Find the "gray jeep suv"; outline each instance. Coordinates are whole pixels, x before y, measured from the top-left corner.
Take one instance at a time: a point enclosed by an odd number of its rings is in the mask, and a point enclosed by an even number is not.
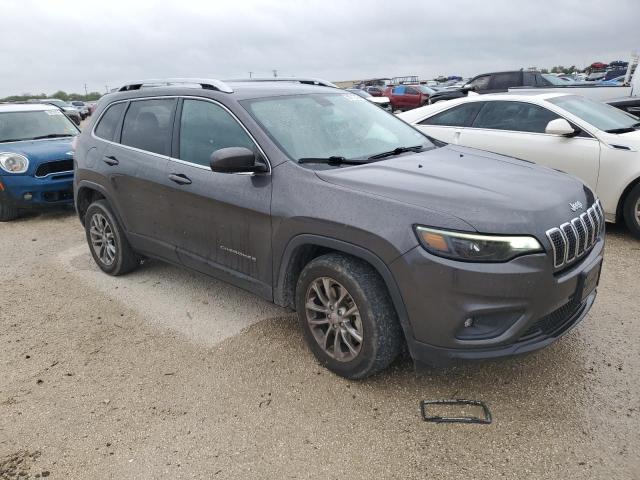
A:
[[[436,142],[363,98],[313,81],[250,82],[197,79],[172,79],[130,83],[101,99],[92,120],[79,137],[76,150],[75,201],[93,258],[102,270],[114,276],[136,269],[142,257],[152,257],[214,276],[297,311],[307,343],[321,364],[347,378],[362,378],[386,368],[405,347],[418,364],[445,365],[463,360],[505,356],[544,348],[584,318],[595,300],[604,246],[604,217],[594,193],[574,177],[517,159]]]

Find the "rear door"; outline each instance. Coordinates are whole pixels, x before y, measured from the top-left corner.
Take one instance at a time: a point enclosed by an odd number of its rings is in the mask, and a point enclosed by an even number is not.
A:
[[[176,124],[172,158],[166,166],[165,177],[169,179],[171,186],[168,197],[169,212],[173,220],[172,241],[176,246],[180,260],[186,266],[217,277],[268,298],[272,296],[271,233],[270,205],[271,201],[271,175],[258,175],[213,173],[210,168],[210,156],[216,150],[228,147],[247,147],[265,158],[256,143],[232,113],[219,103],[203,99],[185,98],[180,103]]]
[[[406,86],[404,95],[403,102],[405,108],[415,108],[421,105],[421,96],[419,91],[416,87]]]
[[[147,254],[164,258],[173,261],[177,261],[175,249],[168,240],[171,222],[168,215],[166,166],[170,152],[173,121],[177,102],[177,98],[155,98],[149,99],[132,100],[129,104],[123,119],[121,132],[117,133],[114,141],[103,154],[102,160],[107,166],[117,208],[128,234],[128,238],[134,248]]]
[[[600,152],[600,144],[596,139],[585,133],[572,137],[567,137],[545,133],[545,128],[549,121],[559,118],[559,115],[539,105],[525,102],[507,101],[487,101],[475,118],[471,126],[462,131],[459,140],[461,145],[498,153],[530,161],[569,173],[580,178],[594,190],[597,184]]]
[[[499,73],[491,74],[491,79],[488,88],[484,93],[492,93],[507,92],[510,87],[522,86],[523,72],[505,72],[503,73]]]
[[[447,143],[458,144],[463,128],[471,124],[484,102],[477,101],[465,103],[453,107],[421,121],[415,126],[422,131],[435,138]]]

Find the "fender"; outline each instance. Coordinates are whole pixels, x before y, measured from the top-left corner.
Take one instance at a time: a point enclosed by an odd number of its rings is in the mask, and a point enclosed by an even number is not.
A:
[[[301,234],[292,238],[287,245],[282,256],[278,269],[275,273],[276,283],[274,290],[274,303],[286,307],[288,303],[285,292],[287,270],[294,253],[298,247],[309,245],[328,248],[354,256],[368,262],[379,273],[386,285],[397,313],[406,339],[410,345],[414,339],[413,333],[403,299],[394,277],[387,265],[374,253],[364,248],[344,241],[312,234]]]
[[[74,204],[78,215],[81,222],[82,220],[80,212],[77,205],[78,200],[77,196],[79,191],[83,188],[86,188],[97,191],[102,194],[112,207],[111,210],[116,217],[119,223],[124,226],[124,224],[117,210],[114,206],[115,205],[110,195],[106,189],[101,185],[88,180],[81,180],[76,184],[74,186]]]

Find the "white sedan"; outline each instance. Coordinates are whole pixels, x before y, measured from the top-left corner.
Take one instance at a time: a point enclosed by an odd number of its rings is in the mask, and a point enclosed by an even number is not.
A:
[[[640,239],[640,119],[613,107],[575,95],[560,93],[506,94],[477,95],[435,104],[404,112],[398,116],[432,137],[448,143],[494,152],[538,163],[577,176],[593,189],[603,204],[607,221],[612,222],[623,218],[634,236]]]

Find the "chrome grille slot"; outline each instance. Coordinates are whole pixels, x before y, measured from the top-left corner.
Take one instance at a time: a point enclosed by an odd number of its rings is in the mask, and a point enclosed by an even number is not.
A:
[[[570,264],[590,251],[604,231],[605,223],[604,212],[599,200],[585,212],[558,227],[550,228],[546,233],[553,249],[554,267],[559,268]]]

